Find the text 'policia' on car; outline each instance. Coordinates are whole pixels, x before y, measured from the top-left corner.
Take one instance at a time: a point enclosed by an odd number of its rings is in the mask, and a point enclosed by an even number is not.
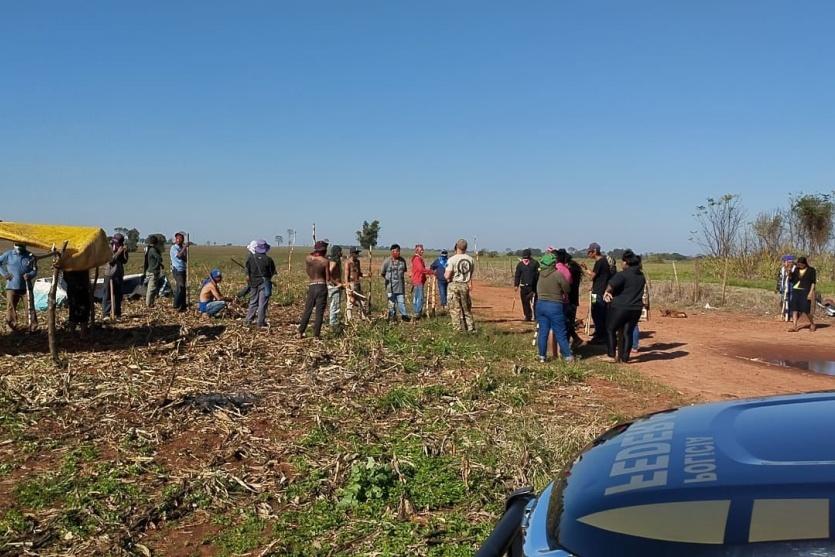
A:
[[[831,512],[835,493],[835,441],[829,430],[835,420],[835,391],[690,406],[656,413],[613,427],[583,450],[559,480],[551,483],[537,498],[530,490],[519,490],[510,497],[505,513],[477,556],[547,557],[652,556],[835,556],[835,513]]]

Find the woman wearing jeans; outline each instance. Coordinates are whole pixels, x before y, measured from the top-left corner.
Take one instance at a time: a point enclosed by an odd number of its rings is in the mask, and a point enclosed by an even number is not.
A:
[[[546,361],[549,331],[553,331],[561,352],[566,361],[574,361],[568,339],[565,317],[565,305],[570,289],[570,285],[563,275],[556,268],[557,257],[552,253],[547,253],[541,258],[539,277],[537,283],[537,300],[535,308],[535,313],[538,326],[538,350],[540,363]]]

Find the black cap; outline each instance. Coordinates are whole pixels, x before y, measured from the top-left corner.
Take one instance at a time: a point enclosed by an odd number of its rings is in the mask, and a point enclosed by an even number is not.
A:
[[[532,254],[531,249],[524,249],[522,252],[523,259],[524,258],[530,258]]]

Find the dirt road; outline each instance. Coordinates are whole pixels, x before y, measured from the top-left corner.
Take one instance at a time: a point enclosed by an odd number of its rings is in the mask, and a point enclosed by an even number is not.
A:
[[[766,362],[835,361],[835,328],[829,318],[818,315],[819,329],[812,334],[807,328],[795,333],[788,333],[788,324],[775,320],[711,310],[688,312],[688,318],[659,318],[659,308],[653,308],[650,322],[641,322],[641,349],[628,365],[637,367],[640,372],[687,395],[707,401],[734,398],[830,389],[835,389],[835,377],[790,367],[784,367]],[[492,286],[476,282],[472,293],[475,311],[481,320],[496,323],[501,327],[521,331],[529,330],[533,336],[533,324],[522,322],[520,305],[512,288]],[[578,352],[584,359],[601,355],[601,347],[582,347]],[[582,305],[577,315],[585,317],[587,308]]]

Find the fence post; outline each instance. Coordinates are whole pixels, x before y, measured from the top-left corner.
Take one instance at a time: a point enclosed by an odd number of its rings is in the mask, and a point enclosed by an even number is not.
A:
[[[693,301],[694,306],[698,303],[699,295],[700,266],[700,262],[697,260],[694,267],[694,280]]]
[[[727,277],[728,274],[729,258],[725,257],[725,262],[723,274],[722,291],[721,304],[725,306],[726,299]]]

